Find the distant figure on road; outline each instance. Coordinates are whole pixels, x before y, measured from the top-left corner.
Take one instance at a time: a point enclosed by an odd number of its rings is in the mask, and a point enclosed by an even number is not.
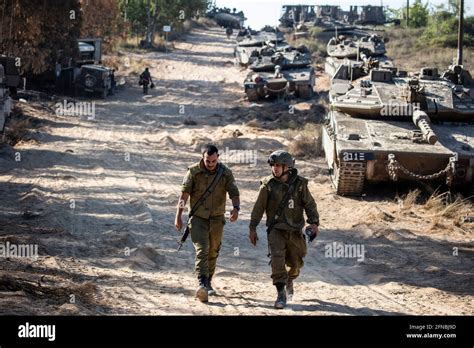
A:
[[[148,85],[151,84],[150,87],[154,89],[154,85],[152,81],[151,75],[149,71],[149,68],[145,68],[144,72],[140,75],[140,77],[139,84],[143,86],[143,93],[146,94],[148,93]]]
[[[232,37],[233,31],[232,27],[228,26],[230,27],[227,27],[226,32],[227,38],[230,39],[231,35]]]

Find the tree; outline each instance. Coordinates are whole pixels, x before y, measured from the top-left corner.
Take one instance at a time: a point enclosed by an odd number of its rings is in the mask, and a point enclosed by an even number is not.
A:
[[[177,30],[182,26],[184,21],[198,17],[207,11],[210,1],[206,0],[119,0],[119,7],[123,16],[129,23],[129,33],[133,35],[138,35],[144,37],[146,47],[152,47],[155,35],[165,25],[170,25]]]
[[[454,5],[449,4],[448,9],[442,5],[438,6],[430,15],[426,29],[420,39],[421,43],[426,42],[433,45],[452,47],[457,47],[458,18],[457,15],[452,12]],[[472,46],[474,43],[474,17],[467,17],[464,21],[464,46]]]
[[[79,0],[64,0],[60,1],[50,0],[44,0],[40,2],[36,0],[0,0],[0,52],[9,56],[19,58],[20,66],[20,71],[38,74],[53,68],[61,57],[74,57],[77,53],[77,40],[80,35],[80,29],[82,18]]]
[[[423,4],[421,0],[416,0],[409,8],[409,27],[413,28],[417,28],[424,27],[428,24],[429,12],[428,3]],[[396,10],[389,11],[390,17],[394,17],[400,19],[402,23],[406,25],[406,7]]]
[[[81,37],[97,37],[103,39],[103,47],[105,52],[112,50],[113,45],[119,38],[123,38],[126,32],[126,26],[120,12],[118,4],[116,0],[102,0],[98,1],[94,0],[81,0],[81,6],[83,17],[81,28]]]

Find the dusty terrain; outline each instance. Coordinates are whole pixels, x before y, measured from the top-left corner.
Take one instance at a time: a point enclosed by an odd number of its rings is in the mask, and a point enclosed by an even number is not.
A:
[[[294,124],[318,119],[319,101],[315,99],[312,104],[298,103],[298,113],[282,115],[289,106],[285,102],[250,104],[244,99],[241,84],[247,72],[233,65],[233,47],[221,29],[196,29],[170,53],[134,53],[122,57],[147,63],[157,86],[145,97],[140,89],[135,76],[127,76],[127,86],[105,101],[96,100],[96,117],[54,115],[55,104],[46,101],[22,103],[20,107],[30,120],[33,130],[14,146],[2,145],[0,152],[0,242],[39,244],[38,261],[12,258],[0,260],[0,314],[61,314],[96,315],[109,314],[180,315],[470,315],[474,314],[474,243],[473,224],[460,222],[448,214],[435,214],[421,205],[397,198],[397,192],[406,194],[409,190],[394,185],[371,188],[366,195],[358,199],[334,196],[323,157],[298,159],[297,166],[301,174],[310,179],[310,188],[316,199],[321,217],[321,234],[309,248],[302,274],[295,286],[296,295],[285,310],[273,310],[275,291],[271,283],[263,222],[259,228],[260,243],[255,248],[247,241],[249,214],[259,186],[259,178],[268,174],[266,157],[272,150],[290,145],[295,133],[277,126],[274,115],[278,113]],[[180,184],[188,166],[200,159],[199,146],[210,141],[218,143],[221,149],[258,151],[256,166],[229,162],[241,191],[242,209],[237,223],[227,223],[215,283],[218,294],[206,305],[193,298],[197,277],[192,273],[194,253],[190,240],[178,254],[176,242],[179,236],[172,223]],[[325,257],[326,247],[334,242],[365,246],[365,259]],[[318,90],[323,95],[328,82],[327,77],[319,77]]]

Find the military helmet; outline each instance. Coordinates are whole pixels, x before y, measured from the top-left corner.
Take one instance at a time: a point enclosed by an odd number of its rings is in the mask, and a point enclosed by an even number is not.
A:
[[[295,164],[295,161],[291,154],[285,151],[281,150],[276,150],[278,151],[275,151],[269,156],[268,161],[269,165],[279,164],[283,165],[287,165],[289,168],[293,168]]]

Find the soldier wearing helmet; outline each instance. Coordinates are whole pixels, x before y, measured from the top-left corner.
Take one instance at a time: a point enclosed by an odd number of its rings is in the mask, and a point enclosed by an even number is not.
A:
[[[269,251],[271,262],[273,283],[277,289],[277,298],[274,308],[281,309],[286,306],[287,296],[291,298],[294,292],[293,282],[299,275],[304,263],[303,259],[307,252],[306,242],[302,230],[305,225],[303,212],[306,213],[308,226],[311,236],[310,240],[314,239],[318,233],[319,219],[316,202],[308,188],[308,180],[298,175],[295,165],[295,160],[288,152],[279,150],[272,153],[269,157],[268,162],[271,167],[272,174],[262,180],[257,200],[252,210],[249,228],[249,238],[252,244],[256,246],[258,238],[256,229],[262,218],[264,213],[266,214],[266,221]]]

